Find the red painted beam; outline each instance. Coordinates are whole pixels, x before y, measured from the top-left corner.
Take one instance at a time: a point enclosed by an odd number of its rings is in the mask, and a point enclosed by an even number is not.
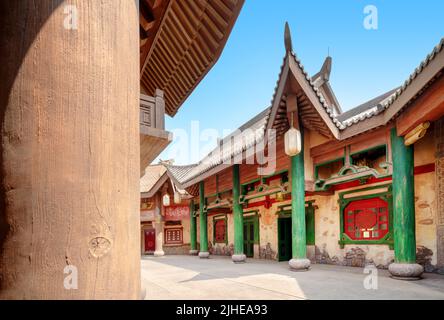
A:
[[[306,192],[306,196],[310,196],[319,194],[326,195],[332,195],[334,191],[338,191],[348,189],[355,187],[369,185],[381,182],[390,181],[392,180],[392,176],[384,178],[370,178],[362,185],[359,180],[357,180],[333,186],[329,191],[317,192]],[[262,207],[262,206],[270,208],[274,203],[278,202],[276,199],[266,199],[266,200],[254,202],[249,202],[245,208]],[[414,175],[417,175],[434,172],[435,170],[435,164],[433,163],[424,165],[418,166],[414,168]],[[291,200],[291,194],[286,194],[283,201]]]

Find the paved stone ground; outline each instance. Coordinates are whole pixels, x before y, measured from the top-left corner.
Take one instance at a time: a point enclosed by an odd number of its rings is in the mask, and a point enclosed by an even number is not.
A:
[[[262,300],[283,299],[444,299],[444,276],[433,274],[425,274],[424,279],[419,281],[403,281],[390,278],[386,270],[378,270],[378,290],[368,290],[364,288],[364,280],[366,276],[361,268],[344,267],[325,265],[313,265],[309,272],[294,272],[289,270],[287,262],[279,262],[249,259],[246,264],[234,264],[229,257],[212,257],[207,260],[189,256],[165,256],[160,258],[148,257],[143,257],[141,262],[143,285],[146,289],[146,299],[153,300],[162,299],[166,300],[179,299],[201,300],[212,299],[218,300],[233,299]]]

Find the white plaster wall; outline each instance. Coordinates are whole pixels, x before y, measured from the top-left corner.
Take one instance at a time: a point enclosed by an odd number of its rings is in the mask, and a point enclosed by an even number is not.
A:
[[[333,196],[316,196],[310,197],[310,200],[315,200],[315,206],[317,207],[315,211],[315,244],[321,252],[326,252],[331,259],[340,263],[344,263],[346,253],[353,248],[361,248],[365,253],[367,260],[372,260],[377,265],[387,266],[391,262],[394,257],[394,251],[390,249],[388,245],[345,245],[342,250],[338,242],[340,237],[340,209],[338,201],[340,192],[336,192]],[[366,191],[364,192],[357,192],[354,196],[374,193],[376,191]],[[358,191],[369,186],[362,186],[349,189],[346,191],[356,190]],[[374,186],[386,184],[388,182],[372,185]]]
[[[433,251],[431,264],[436,266],[437,260],[437,226],[436,221],[437,215],[436,182],[435,172],[415,175],[415,196],[416,236],[417,246],[423,246]],[[414,146],[414,162],[415,166],[421,166],[435,163],[435,147],[434,134],[433,130],[429,130],[424,138],[418,141]]]
[[[277,204],[274,204],[270,209],[266,209],[263,207],[256,208],[259,210],[259,248],[265,248],[269,242],[272,252],[273,258],[277,260],[278,248],[278,232],[276,210],[277,212]],[[283,203],[278,204],[282,205]]]

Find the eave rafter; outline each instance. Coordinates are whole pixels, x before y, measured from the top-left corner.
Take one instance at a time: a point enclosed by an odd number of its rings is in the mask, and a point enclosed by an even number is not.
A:
[[[141,18],[141,29],[148,28],[156,31],[154,36],[148,38],[143,44],[141,52],[141,88],[149,95],[157,89],[165,91],[166,111],[170,116],[174,116],[181,105],[216,62],[219,57],[245,0],[143,0],[142,2],[147,12],[153,12]],[[161,16],[156,19],[156,12]]]
[[[275,129],[277,136],[283,135],[288,130],[289,126],[287,116],[286,100],[288,95],[295,95],[297,99],[298,113],[303,126],[308,129],[313,130],[330,139],[339,137],[339,130],[337,124],[328,112],[324,100],[315,87],[311,79],[304,70],[302,65],[293,52],[290,30],[288,24],[286,24],[284,38],[286,53],[272,101],[272,108],[267,129]]]
[[[287,114],[286,100],[288,94],[295,94],[297,100],[299,116],[304,127],[308,129],[313,130],[330,139],[335,138],[339,135],[339,131],[334,123],[321,104],[317,100],[318,98],[314,92],[310,95],[311,88],[304,87],[303,81],[309,81],[302,77],[301,71],[298,67],[295,71],[291,61],[292,56],[288,55],[284,61],[283,71],[280,78],[273,103],[273,108],[271,114],[270,121],[267,127],[269,129],[275,129],[277,136],[283,135],[289,128],[289,124]]]

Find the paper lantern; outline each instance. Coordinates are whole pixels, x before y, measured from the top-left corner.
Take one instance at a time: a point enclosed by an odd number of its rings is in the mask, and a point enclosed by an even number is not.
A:
[[[301,136],[300,131],[292,127],[285,133],[284,139],[285,147],[285,153],[289,156],[294,156],[298,155],[301,151],[302,147]]]
[[[166,206],[170,206],[170,197],[166,192],[162,198],[162,200],[163,206],[168,207]]]

